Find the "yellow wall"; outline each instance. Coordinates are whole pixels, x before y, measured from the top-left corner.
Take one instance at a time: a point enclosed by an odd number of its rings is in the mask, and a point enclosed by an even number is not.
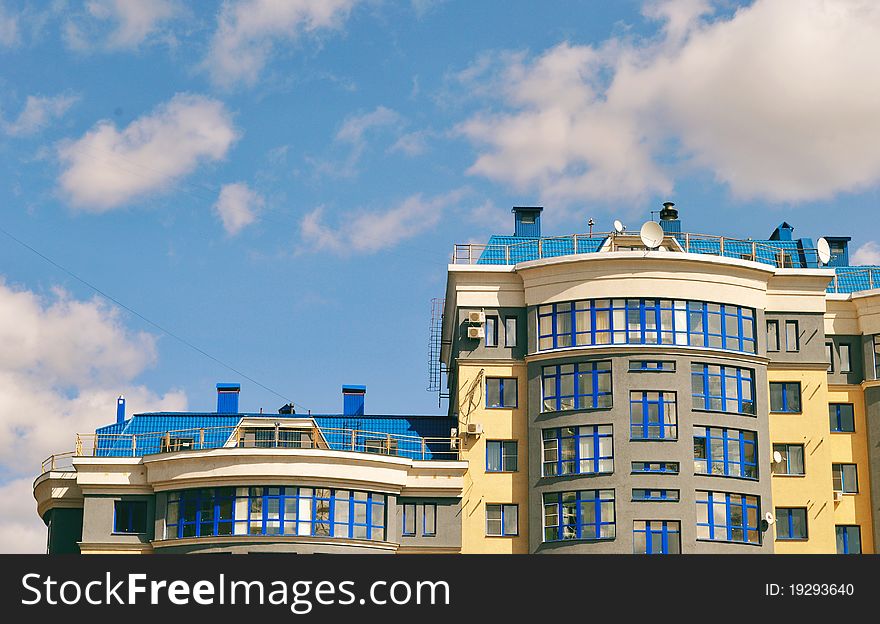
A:
[[[804,477],[772,475],[772,496],[774,507],[807,507],[808,540],[804,541],[775,541],[774,548],[777,554],[808,553],[821,553],[832,554],[836,552],[835,521],[835,504],[833,500],[831,467],[833,452],[829,423],[827,373],[823,371],[768,369],[769,382],[801,382],[802,413],[770,414],[770,438],[772,443],[804,444]],[[761,461],[768,461],[772,454],[772,448],[761,452]]]
[[[462,502],[462,553],[488,553],[511,554],[528,553],[528,494],[527,379],[525,363],[483,365],[459,362],[458,375],[459,427],[463,432],[467,423],[480,423],[483,428],[482,436],[464,436],[461,459],[469,461],[469,469],[465,479]],[[486,503],[518,504],[518,537],[486,537]],[[513,473],[486,473],[486,440],[518,440],[518,471]],[[516,377],[518,381],[518,407],[514,409],[485,409],[485,377]],[[482,368],[483,378],[472,393],[468,392]]]
[[[862,553],[874,553],[872,522],[872,514],[870,496],[870,472],[868,462],[868,450],[864,396],[861,386],[839,386],[829,387],[829,403],[852,403],[854,407],[855,433],[830,433],[830,446],[833,463],[857,463],[858,488],[860,493],[853,495],[844,495],[843,500],[835,505],[834,522],[840,525],[861,525]]]

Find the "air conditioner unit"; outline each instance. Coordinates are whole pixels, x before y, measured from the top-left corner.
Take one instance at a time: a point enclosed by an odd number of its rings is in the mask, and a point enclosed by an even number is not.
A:
[[[483,432],[483,428],[481,424],[477,423],[467,423],[466,433],[470,435],[481,435]]]
[[[839,491],[835,491],[834,494],[834,502],[838,502],[842,501],[843,497],[843,492]]]
[[[468,338],[473,339],[480,339],[484,338],[485,334],[484,328],[481,326],[472,326],[468,328]]]
[[[470,311],[468,314],[468,322],[474,324],[483,324],[485,321],[485,313],[482,311]]]

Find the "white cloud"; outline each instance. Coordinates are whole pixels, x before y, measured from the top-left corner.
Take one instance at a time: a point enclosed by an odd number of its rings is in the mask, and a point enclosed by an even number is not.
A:
[[[115,22],[116,26],[107,39],[106,45],[111,48],[134,48],[138,46],[149,36],[155,32],[161,23],[170,19],[176,15],[178,11],[176,3],[169,0],[151,0],[147,2],[140,0],[90,0],[86,7],[88,12],[93,18]]]
[[[366,134],[380,128],[386,128],[390,126],[400,126],[403,120],[398,112],[383,106],[379,106],[372,111],[347,117],[335,136],[335,143],[340,144],[345,144],[351,148],[344,160],[334,160],[307,158],[318,174],[339,177],[352,177],[356,175],[358,164],[367,146]]]
[[[72,95],[59,95],[54,97],[34,96],[28,96],[23,109],[15,121],[7,122],[2,122],[2,127],[8,135],[21,136],[33,134],[45,128],[52,121],[62,116],[79,98]]]
[[[465,195],[465,191],[459,190],[427,199],[420,194],[412,195],[386,211],[367,211],[351,212],[340,216],[336,228],[324,224],[324,207],[319,207],[305,216],[301,223],[301,233],[304,244],[316,250],[325,250],[343,255],[358,253],[370,253],[393,247],[402,241],[416,236],[434,227],[439,221],[444,211],[450,208]]]
[[[58,148],[58,155],[64,166],[60,179],[61,188],[73,205],[83,210],[99,213],[116,208],[135,198],[166,188],[179,178],[192,172],[202,162],[222,159],[238,136],[230,115],[221,102],[201,96],[179,93],[149,114],[142,116],[120,131],[109,121],[102,121],[78,140],[62,143]]]
[[[818,0],[759,0],[729,16],[711,18],[707,2],[652,2],[644,9],[647,16],[665,20],[660,36],[650,39],[612,39],[599,46],[562,44],[531,60],[521,52],[481,58],[458,77],[467,89],[479,84],[478,93],[499,93],[507,109],[476,114],[457,128],[481,150],[468,172],[513,185],[519,191],[536,190],[549,201],[572,202],[587,198],[637,200],[648,194],[669,194],[677,173],[698,167],[710,171],[736,195],[788,202],[815,199],[874,186],[880,179],[880,81],[876,80],[876,58],[880,57],[880,5],[869,0],[835,3]]]
[[[304,33],[311,33],[319,30],[337,28],[346,19],[357,0],[242,0],[237,2],[225,2],[218,18],[218,26],[212,38],[209,53],[203,64],[215,83],[225,86],[231,86],[239,82],[250,84],[254,83],[272,51],[274,42],[281,39],[294,40]]]
[[[126,394],[128,412],[186,409],[186,396],[176,391],[160,395],[134,382],[137,376],[156,361],[155,338],[147,333],[129,331],[123,325],[116,310],[97,300],[83,301],[73,299],[62,291],[56,291],[52,297],[41,297],[30,291],[12,287],[0,279],[0,342],[5,346],[0,352],[0,496],[6,502],[0,523],[0,552],[42,551],[45,547],[45,528],[36,514],[31,485],[42,460],[52,454],[74,450],[75,433],[86,433],[115,420],[116,395]]]
[[[415,131],[400,136],[396,142],[387,150],[392,153],[400,152],[408,156],[415,156],[423,154],[427,149],[427,139],[430,134],[428,131]]]
[[[215,210],[220,218],[225,229],[230,236],[235,236],[244,228],[255,221],[259,211],[265,204],[264,199],[258,194],[243,183],[224,184],[214,206]]]
[[[19,43],[19,33],[18,16],[8,12],[1,0],[0,3],[0,46],[7,47],[13,47]]]
[[[880,265],[880,245],[874,241],[869,241],[862,245],[854,252],[850,258],[850,265]]]

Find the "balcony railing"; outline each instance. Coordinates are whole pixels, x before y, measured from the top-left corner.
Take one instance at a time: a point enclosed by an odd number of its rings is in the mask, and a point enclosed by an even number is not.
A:
[[[495,245],[481,244],[455,244],[452,255],[452,264],[487,265],[509,265],[532,260],[611,251],[644,251],[640,246],[639,237],[629,233],[592,233],[524,240],[516,243]],[[748,260],[780,268],[820,268],[817,248],[799,248],[793,241],[787,245],[775,245],[767,242],[693,233],[676,233],[667,235],[663,245],[667,250]],[[880,287],[880,267],[846,267],[845,271],[837,272],[827,290],[832,293],[848,293]]]
[[[75,451],[52,455],[42,462],[42,472],[72,470],[72,458],[77,457],[134,457],[161,453],[191,450],[206,450],[222,448],[268,448],[333,450],[402,457],[417,460],[458,460],[460,456],[460,439],[456,437],[425,437],[367,431],[354,429],[307,427],[256,427],[250,425],[196,428],[134,434],[76,434]]]

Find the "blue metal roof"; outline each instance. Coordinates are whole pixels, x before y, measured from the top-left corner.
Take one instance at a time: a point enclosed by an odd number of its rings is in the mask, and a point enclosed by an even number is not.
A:
[[[343,450],[351,446],[350,432],[342,432],[343,429],[359,431],[357,442],[362,447],[364,439],[375,439],[376,435],[364,435],[364,433],[410,437],[397,439],[399,455],[412,457],[421,456],[424,441],[425,459],[449,458],[450,429],[456,425],[455,420],[445,416],[376,415],[364,416],[348,416],[341,414],[305,414],[283,415],[268,413],[219,414],[215,412],[158,412],[136,414],[123,423],[115,423],[96,429],[98,439],[96,456],[141,456],[160,452],[161,439],[166,432],[174,432],[175,437],[189,437],[198,442],[203,428],[205,448],[220,448],[226,443],[233,427],[237,426],[243,418],[260,418],[275,419],[288,417],[313,418],[332,448]],[[132,438],[137,435],[137,445],[132,449]],[[428,438],[444,438],[441,440],[424,440]]]
[[[591,238],[587,236],[577,238],[577,250],[574,249],[574,241],[572,237],[546,238],[532,238],[492,235],[476,264],[494,264],[498,265],[513,264],[543,258],[570,255],[577,253],[595,253],[600,249],[606,238],[602,237]]]
[[[849,293],[866,290],[880,288],[880,266],[876,265],[865,265],[863,266],[843,266],[835,267],[836,275],[836,289],[833,281],[829,286],[827,292]]]

